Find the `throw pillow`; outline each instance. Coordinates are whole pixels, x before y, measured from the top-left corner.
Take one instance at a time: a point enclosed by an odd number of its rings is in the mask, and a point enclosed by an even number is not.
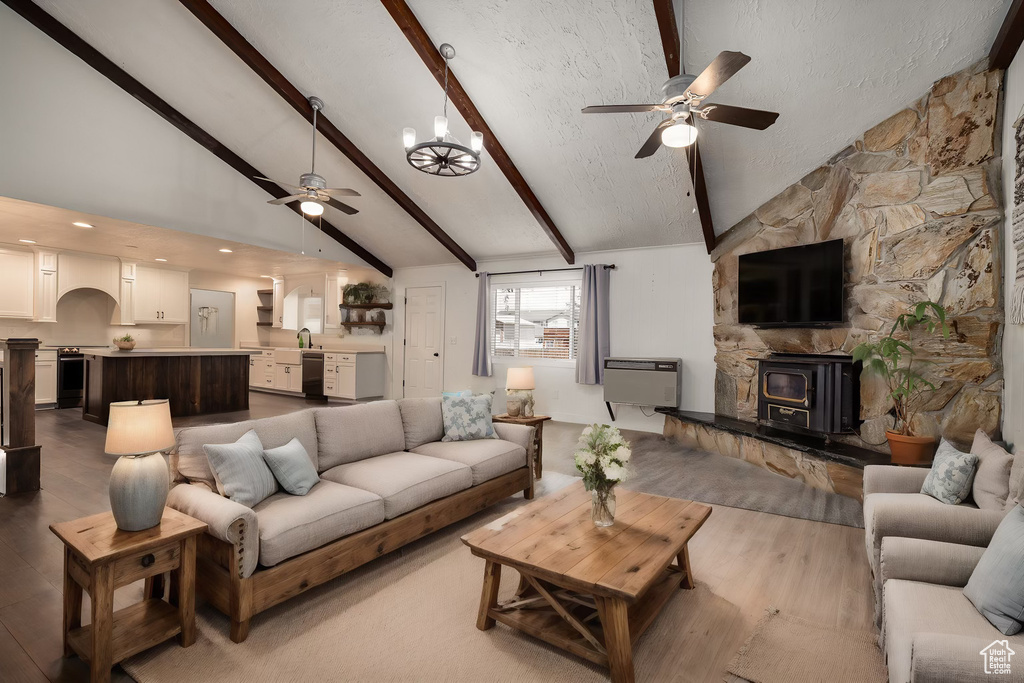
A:
[[[297,438],[293,438],[287,444],[275,448],[264,450],[264,457],[278,483],[289,493],[293,495],[303,496],[316,484],[320,481],[318,474],[301,442]]]
[[[979,456],[961,452],[943,438],[935,454],[931,469],[922,486],[921,493],[929,495],[947,504],[954,505],[962,503],[970,494]]]
[[[995,510],[1004,510],[1010,492],[1009,487],[1011,467],[1013,463],[1013,456],[1004,449],[993,442],[983,430],[978,429],[970,453],[977,455],[979,460],[972,488],[974,501],[980,509]]]
[[[277,484],[271,471],[264,460],[262,443],[254,430],[250,430],[233,444],[207,444],[203,446],[215,478],[219,492],[230,499],[251,508],[277,491]]]
[[[989,622],[1005,635],[1013,635],[1021,631],[1024,620],[1024,509],[1018,505],[1006,515],[995,532],[987,548],[975,568],[963,593]]]
[[[465,397],[472,396],[473,392],[467,389],[467,390],[456,391],[442,392],[442,397],[448,396],[449,397]]]
[[[442,414],[445,432],[442,441],[464,441],[488,438],[497,438],[492,425],[491,394],[480,394],[467,396],[442,396]]]
[[[1024,453],[1016,453],[1010,473],[1009,488],[1009,494],[1006,503],[1005,509],[1009,510],[1018,504],[1024,504]]]

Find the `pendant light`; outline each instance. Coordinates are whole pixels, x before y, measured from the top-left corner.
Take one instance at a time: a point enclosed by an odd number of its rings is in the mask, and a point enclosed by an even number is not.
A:
[[[410,127],[403,128],[403,142],[409,164],[424,173],[441,176],[467,176],[480,168],[480,155],[483,145],[483,134],[476,131],[471,132],[469,148],[463,145],[449,132],[447,113],[449,60],[455,56],[455,49],[449,44],[445,43],[440,46],[440,53],[445,58],[444,99],[443,115],[434,117],[433,139],[420,143],[416,143],[416,130]]]

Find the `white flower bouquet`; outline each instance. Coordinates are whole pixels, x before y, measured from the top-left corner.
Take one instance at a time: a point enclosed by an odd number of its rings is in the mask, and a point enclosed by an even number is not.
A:
[[[632,453],[628,443],[623,439],[618,429],[607,425],[594,424],[585,428],[580,436],[574,458],[576,468],[582,473],[585,490],[592,492],[593,502],[593,520],[599,526],[608,526],[613,523],[615,503],[613,487],[619,483],[628,479],[631,473],[629,465]]]

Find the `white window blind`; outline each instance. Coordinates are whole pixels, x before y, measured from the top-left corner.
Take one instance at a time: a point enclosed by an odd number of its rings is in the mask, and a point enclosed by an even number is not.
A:
[[[500,282],[492,285],[491,292],[492,299],[491,342],[492,356],[568,360],[576,360],[580,307],[580,283],[575,281],[541,284]]]

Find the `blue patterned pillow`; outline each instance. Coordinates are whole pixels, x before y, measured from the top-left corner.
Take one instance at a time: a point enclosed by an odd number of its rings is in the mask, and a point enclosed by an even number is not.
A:
[[[959,451],[943,438],[935,454],[931,469],[922,486],[921,493],[931,496],[946,504],[954,505],[962,503],[970,495],[978,461],[978,455]]]
[[[445,433],[441,440],[446,442],[475,440],[489,438],[498,438],[493,429],[492,420],[492,397],[489,393],[465,396],[442,396],[442,414]]]

